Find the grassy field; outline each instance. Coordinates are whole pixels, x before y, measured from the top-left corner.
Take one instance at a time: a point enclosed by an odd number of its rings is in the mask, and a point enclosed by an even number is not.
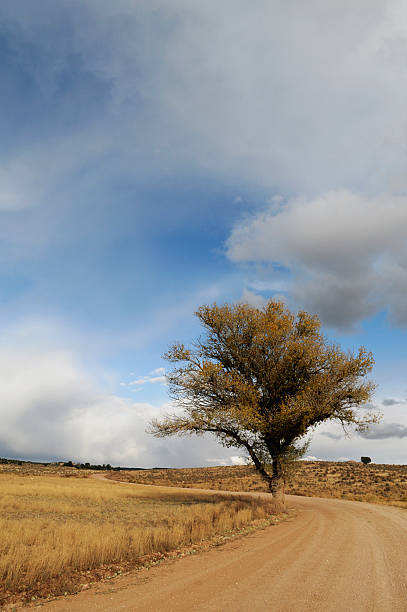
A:
[[[64,468],[44,469],[45,475],[39,466],[25,466],[19,467],[1,466],[0,471],[0,485],[2,492],[0,500],[0,606],[17,599],[24,600],[73,592],[100,578],[111,576],[146,563],[159,560],[172,551],[207,541],[221,534],[231,533],[256,522],[269,522],[274,509],[271,501],[254,500],[238,496],[231,497],[194,491],[179,491],[162,487],[124,486],[83,477],[86,473]]]
[[[2,492],[0,500],[0,607],[8,602],[28,600],[75,592],[97,580],[113,576],[147,563],[155,562],[182,549],[189,550],[224,534],[230,534],[254,524],[267,524],[275,511],[272,500],[251,500],[240,495],[232,498],[221,494],[200,492],[200,488],[235,491],[267,491],[267,487],[250,466],[150,470],[109,472],[109,478],[138,483],[138,487],[126,486],[88,478],[91,473],[66,467],[25,464],[0,465],[0,485]],[[407,508],[407,466],[324,462],[297,462],[287,493],[385,503]],[[180,491],[173,488],[182,486],[196,489],[192,491]]]
[[[316,462],[300,461],[295,464],[286,493],[290,494],[336,498],[390,504],[407,508],[407,465],[390,465],[370,464],[366,466],[356,462]],[[213,489],[235,491],[267,491],[267,486],[251,466],[232,466],[230,467],[218,467],[179,469],[159,469],[112,473],[110,477],[115,479],[145,484]]]

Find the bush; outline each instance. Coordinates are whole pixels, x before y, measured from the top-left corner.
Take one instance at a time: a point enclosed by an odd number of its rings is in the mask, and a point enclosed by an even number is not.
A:
[[[362,456],[361,458],[361,462],[366,465],[370,463],[371,462],[371,458],[370,457]]]

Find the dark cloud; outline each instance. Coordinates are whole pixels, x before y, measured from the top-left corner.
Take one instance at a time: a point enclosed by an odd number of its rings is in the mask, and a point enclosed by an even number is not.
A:
[[[336,434],[328,431],[321,431],[319,434],[334,440],[338,440],[342,438],[344,436],[340,434]]]
[[[290,200],[276,211],[274,207],[243,222],[234,228],[228,242],[228,257],[235,262],[258,264],[265,262],[275,262],[287,269],[287,290],[298,304],[320,315],[324,323],[338,328],[349,329],[356,323],[385,308],[389,310],[390,316],[400,324],[407,324],[406,309],[404,305],[407,286],[407,244],[405,240],[405,228],[407,224],[407,196],[382,195],[377,197],[359,195],[346,190],[328,192],[318,197],[309,199],[299,198]]]
[[[407,426],[403,424],[399,423],[388,423],[384,422],[371,426],[369,430],[365,432],[358,434],[363,438],[372,440],[373,439],[400,438],[407,438]]]
[[[402,404],[406,403],[406,400],[400,399],[390,398],[386,398],[382,400],[382,404],[385,406],[391,406],[395,405]]]

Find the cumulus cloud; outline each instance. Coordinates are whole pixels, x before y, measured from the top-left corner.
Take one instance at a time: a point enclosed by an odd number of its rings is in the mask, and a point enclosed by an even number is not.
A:
[[[359,435],[364,438],[370,440],[375,439],[398,438],[407,438],[407,426],[401,423],[387,422],[383,422],[378,424],[371,426],[369,430],[365,432],[361,432]]]
[[[303,307],[318,313],[326,324],[346,328],[382,309],[387,307],[393,320],[400,324],[407,325],[406,291],[407,287],[407,243],[405,239],[405,228],[407,224],[407,197],[386,195],[370,197],[341,190],[329,192],[313,199],[295,198],[287,201],[285,205],[277,211],[269,209],[241,223],[233,229],[227,245],[229,259],[235,262],[264,262],[285,268],[290,275],[289,288],[292,298]]]
[[[403,399],[389,398],[384,398],[382,401],[382,405],[387,406],[391,406],[395,405],[404,404],[407,402],[407,400]]]
[[[100,391],[90,376],[85,374],[70,353],[58,351],[21,351],[0,352],[0,408],[2,425],[0,433],[0,455],[39,458],[62,458],[121,464],[147,463],[152,460],[151,443],[143,432],[145,424],[158,410],[148,403],[135,403],[110,393]]]
[[[219,447],[215,440],[208,437],[159,440],[144,432],[149,420],[173,408],[167,404],[157,406],[147,403],[135,402],[128,398],[119,396],[106,390],[106,374],[105,385],[100,384],[103,377],[99,374],[97,378],[84,368],[76,354],[51,348],[42,350],[22,347],[0,351],[0,456],[4,457],[43,460],[74,460],[125,466],[152,467],[156,466],[173,467],[197,466],[205,465],[207,455],[217,456],[216,463],[230,465],[229,451]]]

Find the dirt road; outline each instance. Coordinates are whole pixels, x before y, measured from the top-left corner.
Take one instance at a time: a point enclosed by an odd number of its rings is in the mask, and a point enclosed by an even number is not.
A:
[[[407,612],[407,512],[401,509],[355,502],[289,496],[289,506],[297,508],[297,516],[287,521],[195,556],[185,557],[148,570],[144,570],[72,596],[43,605],[42,612],[196,612],[255,612],[259,611],[286,612]]]

